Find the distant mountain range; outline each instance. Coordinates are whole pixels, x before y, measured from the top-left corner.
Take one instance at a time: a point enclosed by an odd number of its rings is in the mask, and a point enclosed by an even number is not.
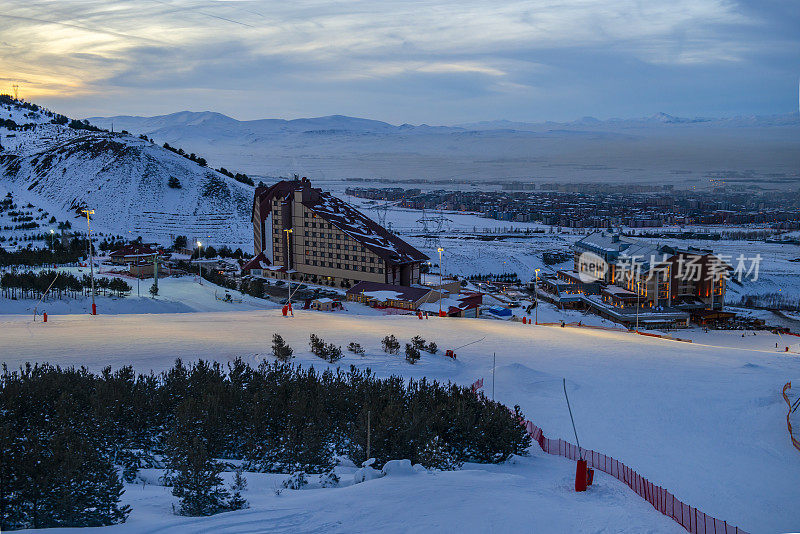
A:
[[[293,119],[261,119],[240,121],[220,113],[209,111],[198,112],[183,111],[170,114],[150,117],[134,116],[88,117],[90,123],[105,128],[148,134],[157,133],[164,134],[172,130],[211,129],[220,132],[236,131],[243,135],[305,133],[378,133],[385,134],[432,133],[458,133],[472,130],[489,131],[544,131],[556,128],[607,128],[613,130],[624,128],[637,128],[669,124],[703,124],[733,127],[744,127],[759,126],[764,127],[800,125],[800,116],[797,112],[780,115],[764,116],[741,116],[729,118],[679,117],[660,112],[648,117],[629,119],[616,118],[601,120],[588,116],[571,122],[523,122],[504,120],[486,121],[445,126],[413,125],[409,124],[395,125],[382,121],[341,115]]]
[[[270,119],[240,121],[216,112],[181,112],[153,117],[120,116],[88,118],[93,125],[146,135],[160,144],[167,143],[204,156],[210,164],[260,177],[284,176],[297,173],[318,179],[358,178],[383,180],[414,179],[445,180],[479,180],[663,181],[678,183],[705,181],[708,175],[724,176],[726,172],[748,170],[757,176],[796,172],[800,167],[800,118],[797,113],[764,117],[686,118],[660,113],[645,118],[599,120],[589,116],[575,121],[534,123],[503,120],[444,126],[392,124],[380,121],[339,115],[288,120]]]

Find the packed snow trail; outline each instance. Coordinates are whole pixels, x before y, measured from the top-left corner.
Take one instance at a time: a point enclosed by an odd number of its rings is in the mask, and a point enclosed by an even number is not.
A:
[[[797,355],[705,346],[592,329],[539,327],[499,321],[432,318],[423,322],[412,316],[371,317],[304,311],[291,320],[273,311],[100,316],[54,316],[48,324],[32,323],[29,316],[0,316],[1,359],[12,368],[31,360],[66,365],[86,365],[94,370],[131,364],[141,372],[165,370],[178,357],[188,360],[202,358],[224,362],[238,356],[253,364],[270,357],[271,334],[278,331],[295,350],[297,363],[322,367],[329,365],[308,353],[308,336],[311,332],[342,347],[355,340],[368,350],[364,357],[347,354],[338,365],[373,369],[379,375],[401,374],[406,377],[453,380],[465,386],[484,376],[486,392],[491,392],[492,353],[497,351],[496,399],[509,405],[519,404],[527,417],[543,428],[548,436],[568,438],[572,433],[560,380],[565,376],[583,446],[609,454],[635,468],[641,475],[659,483],[682,500],[753,533],[797,530],[800,518],[795,505],[800,498],[800,459],[786,437],[785,404],[779,392],[789,378],[800,375]],[[394,333],[402,343],[418,334],[439,345],[440,355],[426,355],[413,367],[401,357],[385,355],[380,349],[380,338]],[[441,355],[445,350],[484,336],[486,340],[459,350],[457,361]]]

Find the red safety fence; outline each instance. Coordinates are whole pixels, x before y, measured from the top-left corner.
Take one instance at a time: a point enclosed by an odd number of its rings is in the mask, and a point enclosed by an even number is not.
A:
[[[561,456],[575,461],[585,459],[589,468],[597,469],[614,477],[625,484],[662,514],[671,518],[692,534],[748,534],[744,530],[708,515],[696,508],[682,502],[666,489],[654,484],[640,475],[634,470],[610,456],[588,449],[580,448],[562,439],[551,439],[544,436],[542,429],[529,420],[521,421],[527,432],[543,451],[549,454]],[[483,385],[483,377],[472,384],[471,389],[475,394]],[[783,398],[789,403],[786,392],[791,386],[791,382],[783,387]]]
[[[582,449],[562,439],[551,439],[544,437],[543,430],[530,421],[525,421],[525,426],[528,433],[546,453],[565,457],[577,461],[581,456],[587,460],[588,467],[602,471],[620,480],[661,513],[671,518],[693,534],[747,534],[743,530],[726,522],[707,515],[696,508],[682,502],[667,490],[652,483],[624,464],[609,456],[589,449]]]
[[[787,391],[791,389],[791,381],[784,385],[782,392],[782,395],[789,408],[786,418],[787,422],[787,426],[791,442],[796,449],[800,450],[800,442],[794,437],[792,423],[791,425],[792,404],[788,398]]]
[[[583,324],[579,322],[564,323],[564,327],[572,327],[585,328],[618,332],[628,332],[646,336],[676,341],[692,343],[692,340],[680,338],[664,334],[657,334],[639,331],[633,331],[620,327],[609,327]],[[539,322],[537,326],[562,326],[561,323],[547,322]]]

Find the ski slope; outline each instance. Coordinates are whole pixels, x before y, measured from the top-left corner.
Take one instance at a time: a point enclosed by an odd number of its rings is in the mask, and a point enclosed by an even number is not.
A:
[[[368,350],[365,358],[348,354],[338,365],[368,367],[381,376],[396,374],[469,384],[483,376],[487,395],[492,392],[492,353],[497,356],[494,390],[497,399],[510,405],[516,404],[551,437],[573,437],[560,380],[566,377],[582,445],[615,457],[702,511],[754,533],[798,530],[800,519],[796,504],[800,498],[800,456],[787,440],[781,386],[800,369],[798,355],[777,352],[767,336],[746,338],[739,349],[733,335],[712,334],[691,344],[650,338],[623,332],[524,325],[510,322],[463,319],[433,319],[421,321],[412,316],[375,317],[304,311],[286,319],[276,310],[230,312],[100,316],[53,316],[48,324],[32,323],[29,316],[0,315],[1,360],[12,368],[32,360],[67,365],[86,365],[93,369],[133,364],[138,371],[164,370],[177,358],[226,361],[239,356],[252,363],[269,357],[272,332],[279,332],[295,350],[297,363],[319,367],[330,365],[308,354],[308,336],[311,331],[340,346],[356,340]],[[457,350],[458,360],[426,354],[416,366],[381,352],[379,339],[392,332],[403,342],[417,334],[436,342],[442,351],[479,339],[483,341]],[[363,507],[397,514],[396,507],[383,508],[365,497],[366,504],[348,500],[349,511],[309,522],[308,530],[346,531],[352,518],[355,532],[365,528],[358,518]],[[625,531],[629,522],[624,513],[604,523],[595,517],[575,528],[547,528],[547,522],[536,524],[542,531]],[[452,507],[447,516],[470,531],[487,531],[468,521],[472,498],[457,503],[446,499],[443,505]],[[673,531],[652,508],[649,528],[629,527],[634,531]],[[561,486],[570,484],[573,464],[564,463]],[[530,479],[539,477],[538,465],[550,462],[534,455]],[[339,499],[341,489],[319,498],[324,507]],[[487,489],[488,496],[495,486],[469,482],[466,474],[461,482]],[[423,529],[424,521],[414,517],[408,530]],[[608,492],[629,491],[609,480]],[[163,522],[177,521],[171,514],[162,515]],[[259,504],[242,515],[265,509]],[[575,515],[581,506],[567,507]],[[568,490],[563,498],[574,499]]]

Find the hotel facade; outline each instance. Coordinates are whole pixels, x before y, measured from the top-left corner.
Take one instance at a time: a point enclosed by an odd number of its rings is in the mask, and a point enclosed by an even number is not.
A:
[[[313,188],[309,179],[282,180],[269,187],[259,186],[255,192],[252,211],[255,258],[245,266],[251,273],[281,279],[305,280],[310,282],[349,287],[357,282],[365,281],[407,286],[420,283],[421,265],[428,257],[345,202],[318,188]]]

